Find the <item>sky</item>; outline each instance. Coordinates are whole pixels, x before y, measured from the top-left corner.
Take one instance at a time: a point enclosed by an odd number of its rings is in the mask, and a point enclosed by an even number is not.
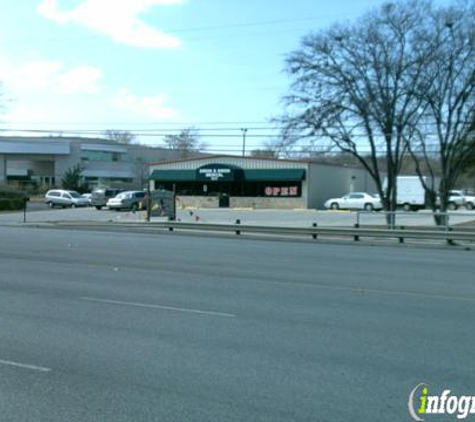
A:
[[[246,129],[246,151],[258,148],[274,134],[270,120],[283,112],[282,98],[288,90],[291,81],[284,71],[285,55],[299,47],[301,38],[312,31],[323,29],[334,23],[354,20],[372,8],[382,4],[383,0],[334,0],[330,1],[302,0],[23,0],[0,2],[0,69],[1,95],[0,128],[4,134],[26,134],[95,136],[106,130],[124,130],[136,133],[138,142],[158,146],[163,145],[163,134],[177,134],[183,128],[196,127],[211,153],[240,154],[243,142],[242,129]]]

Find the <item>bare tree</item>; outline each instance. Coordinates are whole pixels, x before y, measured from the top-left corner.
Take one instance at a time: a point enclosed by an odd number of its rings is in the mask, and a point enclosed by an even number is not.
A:
[[[291,151],[286,149],[285,141],[280,138],[276,138],[274,139],[270,139],[262,143],[262,147],[255,149],[251,151],[251,156],[255,157],[272,158],[285,157],[289,157]]]
[[[467,182],[471,184],[472,190],[475,190],[475,115],[471,125],[471,126],[467,141],[468,144],[466,149],[467,157],[466,162],[465,160],[463,171],[465,180],[470,179]]]
[[[166,135],[163,140],[166,145],[169,149],[175,150],[180,152],[181,158],[187,158],[205,149],[206,149],[206,144],[200,141],[200,137],[198,129],[193,128],[184,128],[179,134],[175,135]]]
[[[286,97],[287,113],[283,119],[284,129],[282,134],[285,139],[293,139],[296,146],[304,139],[307,147],[321,149],[335,147],[339,150],[353,155],[370,174],[383,201],[385,210],[393,211],[396,207],[397,189],[396,181],[407,150],[407,129],[418,124],[423,100],[414,88],[422,83],[423,71],[433,54],[431,48],[420,48],[415,35],[424,29],[425,14],[433,8],[430,1],[411,0],[406,3],[389,3],[371,12],[353,24],[335,26],[304,38],[300,49],[290,54],[286,60],[287,70],[293,79],[291,94]],[[383,184],[387,177],[387,187]],[[384,167],[380,165],[384,158]]]
[[[131,144],[135,142],[136,138],[134,134],[128,131],[116,130],[107,130],[103,133],[107,140],[108,139],[119,143],[126,144]]]
[[[418,94],[423,100],[421,125],[415,126],[408,141],[409,151],[416,164],[416,170],[421,177],[429,175],[430,184],[424,184],[433,209],[440,205],[441,211],[445,211],[448,204],[449,191],[454,188],[458,179],[474,161],[474,152],[475,144],[473,137],[475,123],[475,30],[473,24],[475,17],[475,3],[471,1],[463,1],[454,6],[441,7],[425,18],[429,21],[428,30],[419,36],[423,44],[428,44],[423,40],[430,36],[434,52],[432,59],[426,65],[423,73],[425,84],[417,86]],[[439,170],[439,183],[434,183]],[[435,200],[439,191],[440,201]]]
[[[251,151],[251,157],[262,158],[277,158],[276,152],[272,149],[264,148],[259,148]]]

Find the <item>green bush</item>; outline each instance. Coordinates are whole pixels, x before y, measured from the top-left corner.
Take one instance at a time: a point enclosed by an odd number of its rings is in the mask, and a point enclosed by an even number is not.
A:
[[[24,205],[24,199],[22,198],[0,198],[0,211],[14,211],[23,209]]]
[[[10,210],[11,205],[11,201],[9,199],[1,198],[0,199],[0,211],[5,211]]]
[[[24,192],[15,190],[7,189],[0,189],[0,211],[14,211],[23,209],[24,205],[25,198],[28,198],[28,195]]]
[[[29,196],[25,193],[25,192],[13,190],[4,189],[0,189],[0,198],[7,199],[22,199]]]

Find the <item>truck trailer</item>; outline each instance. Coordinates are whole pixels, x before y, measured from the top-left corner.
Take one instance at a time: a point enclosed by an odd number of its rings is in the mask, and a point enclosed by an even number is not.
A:
[[[397,206],[407,211],[416,211],[426,207],[426,197],[424,188],[420,179],[418,176],[397,176]],[[385,190],[387,188],[387,178],[384,183]]]

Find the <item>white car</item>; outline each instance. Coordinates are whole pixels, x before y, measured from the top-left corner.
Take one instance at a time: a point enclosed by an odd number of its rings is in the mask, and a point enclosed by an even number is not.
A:
[[[449,190],[449,196],[447,206],[447,210],[455,210],[463,206],[469,210],[473,210],[475,207],[475,197],[470,195],[466,195],[463,190]]]
[[[382,204],[379,196],[375,195],[374,196],[364,192],[352,192],[340,198],[332,198],[327,200],[324,205],[326,209],[331,209],[336,210],[340,209],[361,210],[369,211],[378,210],[382,210]]]
[[[470,210],[474,210],[475,208],[475,196],[471,195],[465,195],[465,205],[466,209]]]

